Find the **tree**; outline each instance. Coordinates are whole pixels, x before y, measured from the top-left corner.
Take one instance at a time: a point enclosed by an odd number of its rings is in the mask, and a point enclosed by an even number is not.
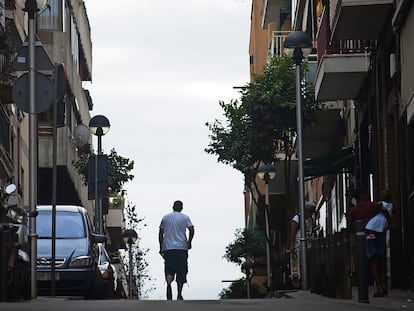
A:
[[[265,250],[266,244],[265,235],[263,231],[259,230],[237,229],[235,235],[236,238],[233,242],[226,246],[225,255],[223,256],[227,261],[232,262],[237,264],[241,264],[244,258],[249,257],[261,257],[265,255]]]
[[[264,232],[260,230],[237,229],[235,233],[235,240],[228,245],[226,247],[224,258],[231,262],[241,265],[245,259],[250,257],[251,259],[264,256],[265,254],[266,241]],[[240,279],[231,283],[228,289],[223,289],[219,296],[221,299],[242,298],[247,298],[246,279]],[[264,298],[260,287],[256,284],[252,284],[251,290],[250,294],[252,298]]]
[[[140,247],[140,242],[141,240],[139,232],[141,231],[141,223],[145,228],[147,224],[143,224],[144,218],[139,218],[138,213],[136,206],[128,202],[127,206],[126,206],[124,211],[125,215],[125,222],[126,228],[130,228],[135,230],[138,234],[138,238],[135,244],[132,245],[132,253],[134,265],[132,268],[133,282],[134,286],[133,290],[138,298],[141,299],[147,296],[150,291],[154,290],[154,286],[152,283],[150,287],[143,286],[147,283],[153,281],[152,277],[148,273],[148,263],[146,259],[149,249],[144,249]],[[129,260],[129,256],[124,251],[123,256],[125,267],[127,273],[131,267]]]
[[[219,297],[221,299],[235,299],[246,298],[247,296],[246,280],[242,278],[240,279],[235,281],[231,283],[227,289],[224,289],[220,292]],[[256,284],[252,284],[250,291],[250,294],[251,298],[264,298],[265,294],[264,295],[262,290],[261,292],[260,286]]]
[[[255,75],[253,81],[242,87],[240,100],[232,100],[227,104],[220,100],[219,105],[223,108],[225,121],[217,120],[205,123],[210,131],[210,143],[205,150],[208,154],[216,155],[219,162],[229,165],[238,170],[244,175],[246,189],[253,193],[260,193],[256,180],[258,166],[262,162],[275,164],[279,161],[283,161],[286,195],[288,202],[295,202],[292,190],[291,158],[294,153],[296,138],[296,77],[295,66],[292,59],[285,56],[275,56],[265,66],[262,74]],[[324,104],[315,100],[313,83],[302,80],[300,88],[301,92],[303,112],[302,117],[304,128],[312,126],[317,120],[318,113],[325,109]],[[288,222],[294,208],[294,204],[289,204],[290,211],[286,215]],[[305,61],[301,66],[302,77],[308,67]],[[258,197],[252,196],[255,205],[259,206]],[[276,157],[284,152],[284,158],[280,159]]]
[[[277,146],[282,140],[286,155],[285,159],[289,160],[292,153],[292,149],[288,142],[286,133],[296,132],[296,85],[294,65],[292,59],[284,56],[275,56],[265,67],[263,73],[255,76],[253,81],[242,88],[240,101],[232,100],[227,104],[220,100],[219,104],[224,111],[225,123],[217,119],[213,122],[207,122],[206,125],[209,129],[211,142],[205,150],[209,154],[218,155],[218,161],[231,166],[243,173],[248,187],[254,182],[259,162],[272,163],[276,161]],[[310,126],[315,122],[318,112],[323,109],[323,105],[314,100],[314,88],[312,84],[302,80],[301,90],[303,101],[303,118],[304,126]],[[302,74],[306,69],[306,62],[301,66]]]
[[[108,186],[110,191],[117,193],[121,192],[123,185],[134,178],[134,175],[130,174],[130,172],[134,166],[134,161],[132,161],[119,155],[113,148],[108,156]],[[79,154],[79,158],[77,161],[73,161],[72,163],[82,177],[84,185],[88,185],[88,159],[92,154],[89,147],[82,149],[82,153]]]

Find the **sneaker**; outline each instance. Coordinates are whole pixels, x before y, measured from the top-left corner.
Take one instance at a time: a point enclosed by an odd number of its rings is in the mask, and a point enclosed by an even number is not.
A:
[[[184,300],[182,296],[180,294],[178,297],[177,295],[177,300]]]
[[[172,300],[172,290],[171,285],[167,285],[167,300]]]
[[[385,293],[383,292],[375,292],[373,295],[373,297],[384,297],[385,295]]]

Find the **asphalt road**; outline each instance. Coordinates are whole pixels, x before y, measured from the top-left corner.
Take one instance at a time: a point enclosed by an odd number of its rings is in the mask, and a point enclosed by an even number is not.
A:
[[[59,311],[106,311],[123,311],[130,310],[139,311],[143,310],[148,311],[231,311],[295,311],[299,310],[304,311],[329,311],[384,310],[414,310],[414,303],[409,299],[398,299],[380,298],[368,304],[363,303],[359,303],[354,300],[345,300],[331,299],[306,292],[300,292],[292,296],[274,299],[228,300],[192,300],[186,301],[114,300],[101,300],[97,301],[63,297],[51,298],[39,297],[38,299],[29,301],[8,303],[0,303],[0,311],[46,311],[50,310]]]

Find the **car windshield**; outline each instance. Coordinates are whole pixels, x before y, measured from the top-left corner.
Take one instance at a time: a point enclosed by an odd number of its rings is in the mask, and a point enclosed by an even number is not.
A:
[[[56,213],[56,238],[82,238],[86,237],[85,226],[81,214],[76,212],[67,212],[60,211]],[[37,233],[39,238],[52,238],[52,212],[40,212],[36,219],[36,225]]]

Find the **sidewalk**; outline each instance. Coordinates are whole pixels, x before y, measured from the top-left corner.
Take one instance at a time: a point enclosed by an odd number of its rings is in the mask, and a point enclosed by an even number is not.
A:
[[[373,286],[369,288],[369,303],[364,303],[358,302],[358,287],[353,287],[352,299],[343,299],[331,298],[316,294],[312,293],[309,291],[299,291],[289,292],[285,294],[286,297],[290,297],[296,299],[306,300],[313,301],[319,300],[330,301],[334,303],[360,305],[362,310],[364,306],[378,307],[379,310],[414,310],[414,291],[390,290],[388,295],[384,297],[376,298],[373,297],[374,290]]]

